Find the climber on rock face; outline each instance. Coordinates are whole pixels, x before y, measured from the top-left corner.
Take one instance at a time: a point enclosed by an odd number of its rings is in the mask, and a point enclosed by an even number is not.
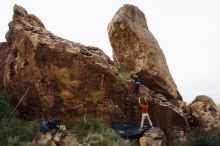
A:
[[[139,95],[139,90],[141,82],[140,81],[139,76],[138,78],[137,74],[131,74],[130,78],[131,77],[135,82],[135,87],[133,96],[134,95],[135,96]]]
[[[143,125],[146,118],[148,118],[149,123],[152,129],[153,126],[148,113],[148,105],[147,101],[143,98],[139,98],[138,101],[139,99],[139,104],[141,108],[142,114],[141,122],[140,127],[141,128],[143,128]]]

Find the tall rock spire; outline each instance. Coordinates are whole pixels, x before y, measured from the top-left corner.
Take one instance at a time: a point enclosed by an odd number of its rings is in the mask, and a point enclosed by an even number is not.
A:
[[[181,99],[181,97],[178,93],[176,85],[169,71],[165,57],[157,41],[151,32],[149,31],[144,13],[139,9],[135,6],[126,4],[118,10],[112,19],[108,26],[108,31],[109,37],[113,50],[113,57],[115,61],[119,64],[123,64],[127,66],[127,69],[129,73],[133,72],[138,73],[140,77],[143,84],[152,89],[167,96],[167,97],[175,99]]]

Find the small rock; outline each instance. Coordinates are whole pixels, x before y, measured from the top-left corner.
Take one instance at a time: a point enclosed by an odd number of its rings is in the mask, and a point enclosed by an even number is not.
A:
[[[152,128],[149,131],[145,132],[143,136],[139,139],[140,143],[140,146],[165,146],[169,145],[167,143],[167,139],[164,133],[160,128],[156,127]]]

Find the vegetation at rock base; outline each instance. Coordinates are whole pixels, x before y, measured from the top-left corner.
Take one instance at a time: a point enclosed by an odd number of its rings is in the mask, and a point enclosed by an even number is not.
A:
[[[29,146],[33,145],[31,143],[34,138],[38,132],[39,130],[39,123],[35,121],[25,121],[18,118],[17,114],[11,115],[12,108],[8,105],[8,103],[4,100],[2,96],[0,96],[0,128],[1,126],[0,133],[0,146]],[[72,131],[77,138],[80,143],[86,143],[91,145],[92,146],[126,146],[126,145],[125,141],[118,136],[113,130],[109,128],[104,124],[97,120],[93,119],[87,119],[78,124],[73,127],[68,127],[69,130]]]
[[[9,105],[10,104],[7,104],[5,100],[4,100],[2,95],[1,94],[0,92],[0,120],[1,120],[10,116],[10,111],[11,113],[12,109]]]
[[[9,105],[4,99],[2,95],[0,95],[0,146],[30,146],[33,139],[38,131],[39,124],[35,121],[28,121],[20,120],[16,114],[11,115],[12,108]],[[79,143],[83,144],[89,144],[92,146],[125,146],[127,145],[126,141],[122,139],[111,129],[106,125],[97,120],[93,119],[85,119],[78,124],[73,126],[75,128],[69,127],[68,129],[73,131],[76,136]],[[216,127],[210,130],[211,131],[206,132],[200,128],[196,128],[188,133],[188,136],[186,137],[186,141],[181,141],[176,139],[171,142],[170,146],[220,146],[220,127]]]
[[[216,127],[210,130],[211,131],[206,132],[202,129],[201,128],[197,128],[193,130],[191,130],[186,139],[186,141],[181,141],[176,139],[171,142],[171,146],[220,146],[220,127]]]
[[[117,135],[117,133],[111,129],[107,128],[108,127],[99,121],[94,119],[89,119],[87,120],[82,120],[78,126],[77,126],[75,131],[78,142],[82,143],[89,144],[92,146],[126,146],[126,142]]]
[[[16,114],[11,115],[12,108],[8,105],[6,101],[4,100],[2,95],[0,95],[0,145],[3,146],[28,146],[33,139],[38,129],[39,124],[37,122],[33,121],[23,121],[17,118]]]

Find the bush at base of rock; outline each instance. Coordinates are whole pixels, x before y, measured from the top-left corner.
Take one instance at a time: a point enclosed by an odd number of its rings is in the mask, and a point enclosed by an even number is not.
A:
[[[19,119],[14,115],[10,115],[10,113],[12,110],[12,108],[6,103],[1,95],[0,96],[0,111],[4,111],[0,113],[0,145],[3,146],[26,146],[30,145],[30,143],[35,135],[38,129],[38,123],[34,121],[23,121]]]
[[[4,119],[5,118],[10,116],[10,112],[12,111],[11,107],[10,107],[8,103],[7,105],[7,103],[3,98],[0,92],[0,120]]]
[[[189,133],[187,137],[187,141],[185,141],[183,142],[177,139],[176,139],[171,142],[171,146],[220,146],[220,127],[216,127],[210,130],[211,131],[206,132],[202,129],[201,128],[197,128],[193,130]]]
[[[111,130],[112,129],[107,128],[107,126],[100,122],[100,121],[92,119],[88,119],[81,122],[76,128],[75,133],[76,131],[76,136],[78,140],[81,144],[89,144],[92,146],[128,146],[131,145],[127,143],[116,134],[115,131]]]

